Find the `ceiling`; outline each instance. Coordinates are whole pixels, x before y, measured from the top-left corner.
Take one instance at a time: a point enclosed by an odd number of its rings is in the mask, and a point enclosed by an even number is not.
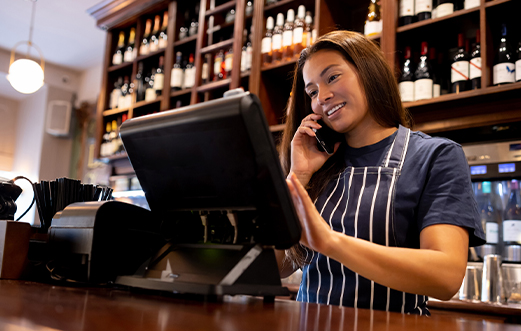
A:
[[[34,23],[32,42],[40,48],[46,61],[61,66],[80,71],[102,64],[105,40],[105,32],[96,27],[94,18],[85,11],[102,1],[100,0],[36,0]],[[17,42],[28,40],[30,27],[32,4],[31,0],[0,0],[0,29],[2,33],[0,39],[0,48],[10,51]],[[26,46],[20,46],[17,50],[21,52],[25,52]]]

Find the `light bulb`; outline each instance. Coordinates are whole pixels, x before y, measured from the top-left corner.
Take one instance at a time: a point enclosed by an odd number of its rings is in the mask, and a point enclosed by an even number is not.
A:
[[[34,93],[42,87],[44,83],[44,73],[42,69],[39,64],[32,60],[26,59],[20,59],[13,62],[9,68],[9,73],[7,76],[7,78],[14,89],[21,93],[28,94]]]

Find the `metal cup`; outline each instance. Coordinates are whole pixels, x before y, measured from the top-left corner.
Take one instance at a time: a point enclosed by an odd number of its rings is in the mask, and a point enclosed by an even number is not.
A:
[[[481,301],[489,303],[497,303],[501,304],[506,302],[506,297],[504,293],[502,272],[501,265],[502,261],[500,255],[493,254],[489,254],[484,256],[483,268],[482,281]]]
[[[468,265],[466,269],[466,273],[461,287],[459,293],[459,299],[467,301],[480,301],[481,294],[482,272],[482,268],[478,266],[472,266]]]

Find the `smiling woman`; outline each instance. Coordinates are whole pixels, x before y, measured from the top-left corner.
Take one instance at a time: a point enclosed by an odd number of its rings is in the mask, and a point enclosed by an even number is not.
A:
[[[409,115],[402,106],[396,81],[380,50],[368,39],[357,33],[337,30],[323,36],[302,52],[296,68],[281,149],[283,167],[288,177],[288,185],[303,228],[301,243],[286,252],[277,252],[281,276],[286,277],[299,267],[303,270],[303,277],[297,298],[301,301],[429,315],[426,305],[428,296],[449,300],[459,288],[465,272],[468,248],[484,242],[465,157],[460,146],[450,140],[435,138],[409,129]],[[325,127],[338,133],[342,138],[334,144],[334,152],[331,156],[318,148],[315,138]]]

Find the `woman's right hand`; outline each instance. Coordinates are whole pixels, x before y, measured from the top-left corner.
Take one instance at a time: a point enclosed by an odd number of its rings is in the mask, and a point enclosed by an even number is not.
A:
[[[318,130],[322,126],[315,121],[322,119],[322,115],[312,113],[304,118],[296,132],[291,143],[291,168],[290,172],[294,173],[304,187],[307,185],[312,175],[321,168],[328,158],[332,156],[323,151],[318,149],[314,129]],[[334,151],[336,152],[341,142],[337,142],[334,147]]]

